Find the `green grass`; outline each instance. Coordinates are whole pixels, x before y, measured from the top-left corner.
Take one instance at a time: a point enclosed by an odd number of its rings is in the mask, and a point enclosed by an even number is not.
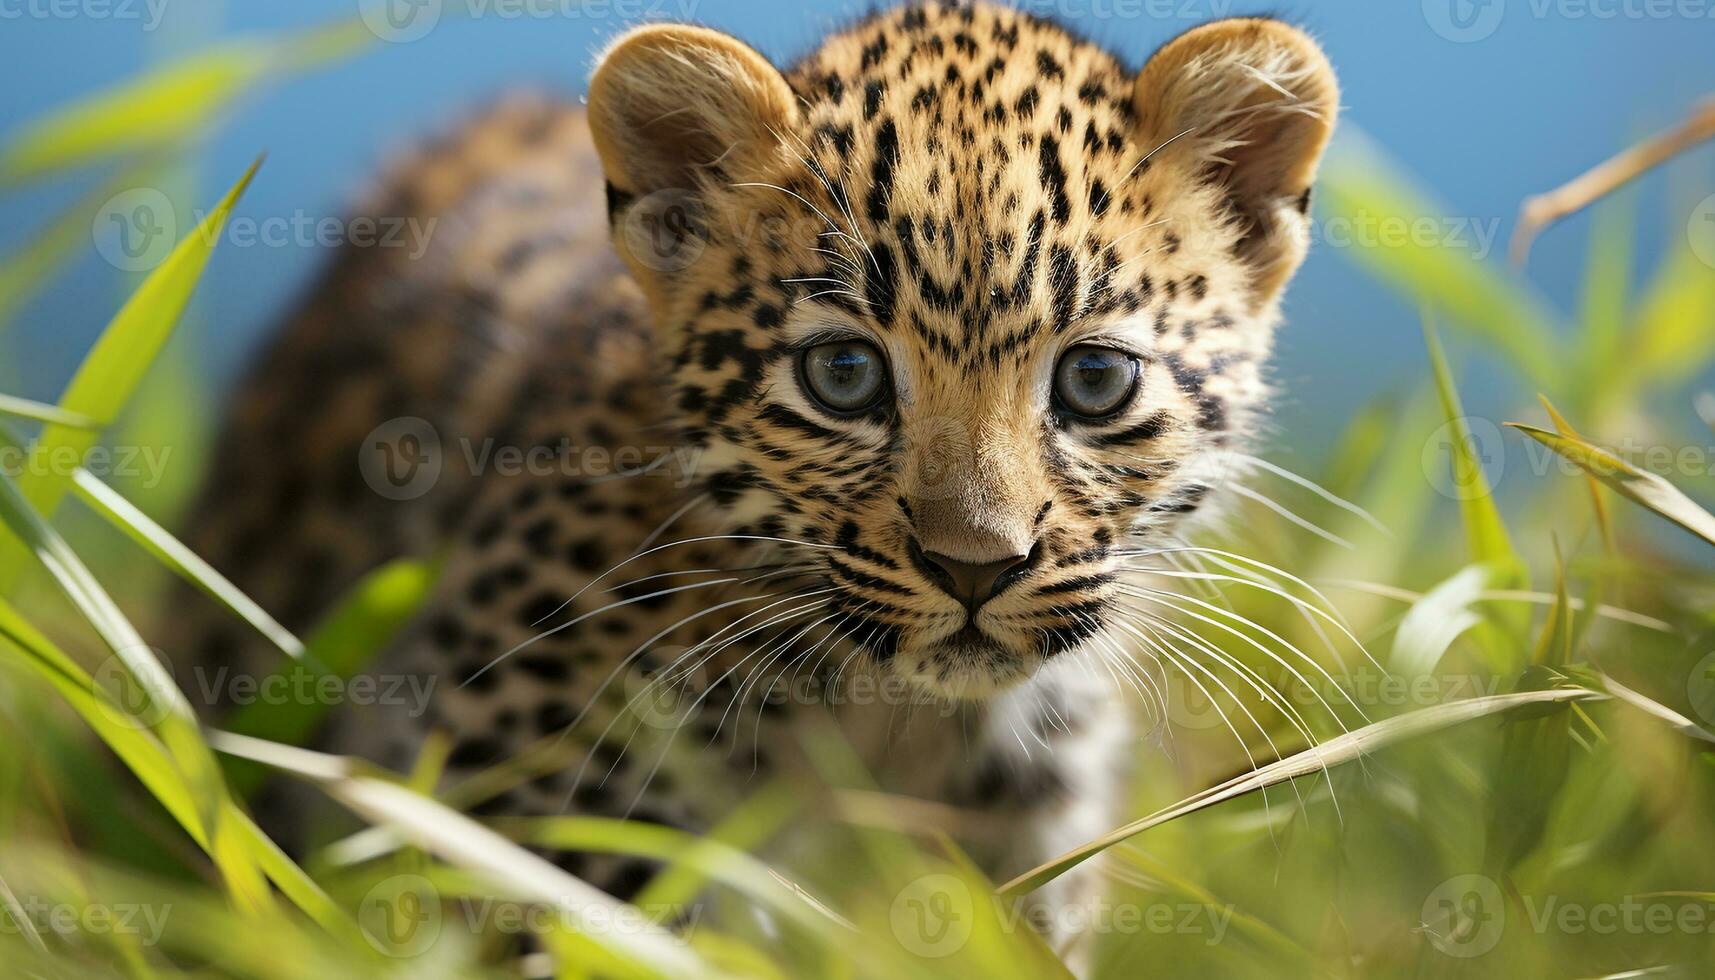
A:
[[[1715,278],[1676,241],[1655,276],[1635,291],[1624,274],[1635,219],[1625,198],[1601,206],[1582,310],[1559,315],[1509,272],[1442,249],[1359,249],[1355,261],[1430,311],[1422,382],[1354,416],[1310,486],[1265,466],[1242,471],[1254,497],[1177,580],[1178,603],[1218,672],[1173,674],[1165,722],[1137,744],[1123,827],[1011,882],[988,882],[938,828],[938,815],[880,796],[834,731],[811,742],[831,803],[770,783],[702,838],[646,824],[582,817],[478,822],[462,811],[561,759],[552,745],[431,798],[444,746],[431,741],[414,773],[391,774],[296,747],[316,719],[309,704],[248,712],[223,733],[202,728],[138,623],[156,620],[163,579],[184,577],[279,649],[282,676],[354,673],[421,601],[435,569],[407,562],[378,571],[303,638],[293,636],[112,487],[86,471],[0,477],[0,876],[0,961],[19,976],[510,976],[500,957],[517,915],[569,975],[1055,976],[1063,965],[1019,918],[1020,898],[1077,863],[1094,860],[1110,894],[1086,914],[1101,976],[1708,976],[1715,945],[1715,566],[1710,474],[1660,475],[1601,446],[1665,431],[1707,444],[1684,386],[1715,361]],[[54,116],[0,147],[0,181],[19,182],[81,166],[132,167],[175,151],[226,111],[236,84],[311,66],[357,46],[343,27],[302,39],[231,44]],[[55,406],[0,395],[0,447],[87,450],[125,418],[196,285],[217,235],[192,231],[121,307]],[[1518,405],[1547,397],[1502,438],[1509,461],[1567,462],[1488,494],[1443,335],[1460,361],[1488,360],[1516,378]],[[254,824],[246,802],[264,769],[284,770],[371,825],[292,862]],[[1328,167],[1328,215],[1433,215],[1434,206],[1376,151],[1352,145]],[[547,845],[654,858],[668,865],[629,911],[520,846]],[[64,229],[87,227],[88,199],[0,265],[0,318],[76,250]],[[759,856],[787,824],[819,828],[806,878],[785,880]],[[243,174],[207,221],[222,221],[253,174]],[[687,933],[667,928],[688,907],[698,911]],[[1274,654],[1310,653],[1290,671]]]

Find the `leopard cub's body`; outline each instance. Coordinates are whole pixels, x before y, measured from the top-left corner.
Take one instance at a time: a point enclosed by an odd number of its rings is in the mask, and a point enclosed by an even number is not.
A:
[[[699,829],[770,777],[812,784],[801,745],[837,728],[888,792],[937,803],[993,875],[1009,876],[1109,827],[1128,736],[1116,667],[1143,639],[1120,615],[1128,559],[1168,537],[1208,496],[1213,458],[1241,438],[1259,405],[1279,292],[1303,255],[1309,183],[1336,110],[1333,78],[1313,43],[1274,21],[1220,21],[1168,44],[1140,74],[1051,24],[983,4],[915,6],[873,17],[833,37],[785,75],[736,40],[698,28],[648,27],[626,35],[602,57],[585,111],[543,100],[510,101],[401,165],[368,205],[374,215],[434,220],[426,254],[348,249],[252,377],[230,423],[194,538],[216,562],[297,628],[385,558],[445,550],[444,574],[427,609],[374,670],[436,676],[428,710],[347,710],[334,737],[340,748],[405,767],[431,729],[451,734],[450,781],[547,745],[560,750],[538,775],[483,805],[482,812],[619,814]],[[569,853],[566,866],[623,896],[648,877],[645,865]],[[241,633],[219,630],[204,640],[203,660],[249,655]]]

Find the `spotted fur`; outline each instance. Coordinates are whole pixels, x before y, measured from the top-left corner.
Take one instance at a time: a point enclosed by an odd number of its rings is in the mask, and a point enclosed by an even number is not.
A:
[[[548,742],[577,747],[483,807],[484,812],[596,812],[704,827],[763,773],[800,772],[795,731],[833,719],[887,789],[1002,818],[1008,834],[972,843],[994,875],[1008,876],[1106,827],[1129,737],[1112,678],[1092,668],[1091,645],[1125,643],[1107,629],[1126,554],[1177,531],[1212,494],[1214,458],[1255,427],[1280,291],[1304,254],[1310,184],[1338,104],[1332,73],[1315,45],[1295,29],[1269,20],[1221,20],[1168,43],[1140,72],[1055,25],[993,5],[927,3],[875,15],[833,35],[786,73],[731,37],[694,27],[650,26],[626,34],[601,57],[585,113],[544,99],[506,103],[396,169],[370,210],[439,218],[430,253],[415,261],[378,251],[344,254],[246,386],[225,439],[197,540],[241,582],[299,626],[381,559],[451,545],[436,597],[382,665],[443,678],[426,718],[347,713],[343,746],[403,766],[431,728],[451,733],[453,781]],[[852,419],[821,410],[796,375],[803,348],[831,336],[862,338],[885,355],[892,391],[883,409]],[[406,415],[427,421],[442,441],[443,477],[424,498],[394,502],[367,490],[356,470],[373,426]],[[1115,417],[1092,423],[1057,411],[1050,380],[1061,353],[1091,342],[1127,351],[1142,364],[1138,393]],[[618,474],[472,472],[464,445],[552,447],[565,437],[581,447],[673,447]],[[974,563],[1027,555],[995,597],[972,612],[939,582],[932,554]],[[624,896],[648,876],[642,865],[565,854],[566,865]],[[848,695],[857,677],[895,684],[894,694],[863,704]],[[244,640],[229,630],[205,640],[204,657],[238,657]],[[661,691],[683,695],[662,714],[624,710]]]

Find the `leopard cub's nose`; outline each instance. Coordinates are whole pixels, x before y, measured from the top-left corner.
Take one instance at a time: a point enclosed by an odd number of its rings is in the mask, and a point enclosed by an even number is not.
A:
[[[1034,546],[1028,554],[1016,554],[981,563],[973,563],[934,552],[924,551],[912,540],[911,549],[920,567],[935,584],[959,601],[974,615],[979,608],[1022,576],[1036,553]]]

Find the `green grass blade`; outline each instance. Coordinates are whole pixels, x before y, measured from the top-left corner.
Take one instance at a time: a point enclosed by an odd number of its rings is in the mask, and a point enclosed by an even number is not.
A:
[[[144,170],[138,168],[121,172],[111,180],[104,182],[56,217],[21,246],[0,259],[0,335],[12,323],[19,310],[39,291],[52,281],[53,275],[88,244],[92,221],[103,204],[122,190],[137,185]]]
[[[1602,493],[1600,484],[1587,473],[1585,478],[1592,504],[1593,512],[1606,549],[1609,554],[1618,554],[1618,544],[1607,505]],[[1564,435],[1579,438],[1583,438],[1546,397],[1539,396],[1539,400],[1545,409],[1557,431]]]
[[[1607,674],[1596,674],[1588,679],[1588,686],[1612,695],[1616,700],[1661,722],[1685,737],[1704,743],[1715,744],[1715,735],[1708,728],[1693,721],[1677,711],[1625,685]]]
[[[705,846],[722,847],[748,853],[761,848],[802,812],[802,801],[786,780],[776,780],[742,802],[700,839]],[[708,885],[709,879],[693,861],[669,865],[655,876],[637,897],[638,904],[662,906],[689,903]]]
[[[70,547],[24,499],[13,479],[0,473],[0,524],[8,528],[35,556],[117,658],[121,660],[148,696],[149,708],[194,726],[195,719],[193,710],[165,667]]]
[[[1505,355],[1520,372],[1539,387],[1553,389],[1563,370],[1557,355],[1556,320],[1531,292],[1475,249],[1477,228],[1464,229],[1468,247],[1454,247],[1453,241],[1429,243],[1412,234],[1396,236],[1398,240],[1364,241],[1362,230],[1386,227],[1411,228],[1426,218],[1454,213],[1447,207],[1435,204],[1351,124],[1343,124],[1340,138],[1335,141],[1318,184],[1324,215],[1323,228],[1351,228],[1354,242],[1341,252],[1415,303],[1431,298],[1472,336]]]
[[[1471,565],[1437,585],[1414,602],[1397,628],[1389,666],[1390,672],[1401,677],[1423,677],[1431,674],[1457,639],[1484,621],[1474,608],[1489,588],[1492,570],[1482,565]]]
[[[232,835],[233,809],[214,757],[202,739],[192,709],[165,666],[70,547],[24,499],[22,493],[10,478],[0,473],[0,520],[33,554],[101,638],[136,689],[145,695],[141,702],[149,714],[136,720],[153,725],[187,784],[198,809],[199,824],[207,830],[207,850],[221,870],[240,905],[253,910],[269,909],[273,903],[262,872]]]
[[[268,72],[273,54],[269,44],[253,41],[235,41],[150,72],[115,89],[96,94],[29,125],[9,140],[0,157],[0,185],[18,184],[117,155],[149,150],[185,141],[196,134],[237,97]]]
[[[556,849],[639,856],[688,867],[710,881],[728,886],[775,910],[804,929],[825,939],[835,938],[827,913],[806,902],[804,896],[782,884],[766,865],[740,850],[665,826],[597,817],[560,817],[500,821],[495,827],[515,840]]]
[[[1555,712],[1549,716],[1518,719],[1505,728],[1499,763],[1492,769],[1489,814],[1485,830],[1485,866],[1499,874],[1509,873],[1521,860],[1540,845],[1570,768],[1571,716],[1569,712]],[[1519,692],[1555,687],[1561,676],[1557,671],[1569,662],[1573,646],[1573,608],[1566,588],[1564,568],[1557,553],[1555,598],[1543,626],[1530,668],[1521,678]]]
[[[1461,489],[1459,503],[1472,557],[1478,562],[1509,570],[1523,568],[1495,504],[1491,485],[1481,463],[1474,454],[1474,441],[1443,348],[1433,325],[1426,314],[1424,327],[1426,343],[1443,412],[1450,429],[1451,462],[1454,486]]]
[[[94,431],[102,426],[99,422],[87,416],[57,406],[44,404],[0,393],[0,416],[9,416],[71,428]]]
[[[1201,792],[1138,821],[1132,822],[1047,862],[1000,886],[1000,895],[1015,895],[1031,892],[1106,849],[1150,829],[1214,805],[1307,775],[1314,775],[1403,741],[1427,735],[1465,722],[1523,706],[1605,698],[1602,693],[1578,688],[1535,691],[1468,699],[1416,711],[1359,728]]]
[[[1715,276],[1708,266],[1687,248],[1675,248],[1649,287],[1635,315],[1635,327],[1624,358],[1611,365],[1619,377],[1622,390],[1658,390],[1682,385],[1698,376],[1715,358]]]
[[[217,602],[258,632],[289,657],[300,658],[305,655],[305,646],[299,639],[235,585],[125,498],[86,470],[80,468],[74,476],[74,491],[81,500],[100,516],[124,533],[167,568]]]
[[[239,839],[262,870],[288,900],[324,930],[354,950],[365,949],[364,935],[352,918],[247,815],[229,804]]]
[[[1598,404],[1607,402],[1620,393],[1617,386],[1604,382],[1621,354],[1629,311],[1637,195],[1629,189],[1599,202],[1593,209],[1593,225],[1587,248],[1578,316],[1579,340],[1574,349],[1581,381],[1573,393],[1582,400],[1579,405],[1582,411],[1599,412]]]
[[[438,573],[433,563],[402,559],[381,567],[362,579],[307,638],[301,657],[282,666],[275,676],[283,679],[281,690],[306,690],[320,678],[329,676],[347,679],[357,674],[392,640],[429,597]],[[242,707],[228,720],[227,728],[234,733],[286,744],[302,744],[316,728],[330,706],[316,699],[290,699],[277,703],[260,700]],[[243,794],[255,789],[266,771],[258,767],[239,764],[232,775],[233,785]]]
[[[633,929],[579,928],[594,916],[620,915],[623,904],[471,819],[391,781],[367,774],[354,761],[227,733],[213,733],[213,743],[220,751],[276,768],[311,781],[331,797],[372,823],[390,826],[424,850],[488,880],[492,886],[520,900],[538,902],[560,913],[575,930],[617,955],[657,975],[672,977],[716,975],[708,964],[664,930],[643,922]]]
[[[1563,667],[1571,662],[1576,637],[1574,607],[1568,592],[1564,563],[1556,543],[1556,591],[1537,646],[1532,663],[1537,666],[1555,668]]]
[[[1652,473],[1638,469],[1611,452],[1575,436],[1551,432],[1523,423],[1506,423],[1537,440],[1623,496],[1665,518],[1710,543],[1715,545],[1715,517],[1666,480]]]
[[[262,164],[259,158],[196,228],[179,243],[169,257],[145,279],[106,328],[78,370],[61,399],[59,407],[108,425],[116,419],[173,331],[199,281],[228,216]],[[81,457],[99,438],[87,430],[50,426],[37,442],[36,453],[49,459],[56,453]],[[50,516],[71,482],[71,473],[52,471],[21,482],[31,506]]]
[[[116,704],[94,680],[4,601],[0,599],[0,635],[24,663],[56,689],[90,727],[128,767],[161,804],[203,846],[208,838],[196,805],[183,778],[153,733]]]
[[[84,468],[78,467],[73,476],[73,492],[90,508],[133,540],[170,570],[195,586],[254,628],[287,655],[295,658],[303,656],[303,644],[241,590],[121,495]],[[16,433],[0,425],[0,447],[22,448],[23,442]]]
[[[169,257],[146,278],[106,328],[73,377],[59,403],[60,409],[108,426],[117,418],[176,326],[204,270],[227,217],[261,165],[258,159],[190,235],[179,243]],[[81,459],[99,441],[100,433],[87,428],[48,424],[30,452],[44,465],[30,465],[18,483],[30,507],[51,519],[74,477],[64,467],[45,464],[63,458]],[[0,540],[0,593],[10,586],[19,555],[16,548]]]
[[[8,140],[0,156],[0,186],[21,183],[116,156],[175,147],[198,135],[235,101],[266,77],[284,71],[301,70],[344,58],[369,46],[375,40],[358,21],[348,21],[280,40],[244,39],[229,41],[167,65],[110,90],[103,91],[30,124]]]
[[[210,839],[192,792],[169,753],[148,726],[142,724],[69,658],[13,609],[0,600],[0,648],[10,647],[33,672],[47,681],[201,847],[210,848]],[[226,802],[227,816],[237,829],[237,835],[264,872],[294,904],[333,936],[358,940],[353,948],[364,948],[352,920],[245,815]]]

